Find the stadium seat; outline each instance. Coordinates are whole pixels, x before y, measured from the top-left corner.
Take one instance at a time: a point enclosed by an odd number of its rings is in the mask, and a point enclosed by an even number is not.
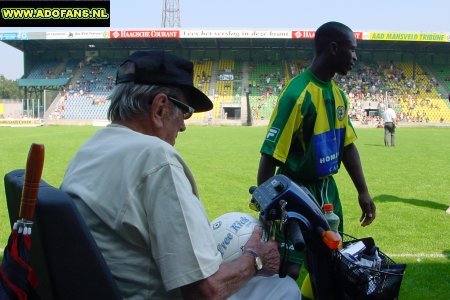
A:
[[[40,287],[38,291],[42,299],[122,299],[121,295],[109,269],[90,232],[69,195],[41,180],[38,197],[36,204],[35,222],[33,226],[32,245],[32,265],[40,281]],[[11,224],[15,221],[18,215],[24,178],[24,170],[15,170],[6,174],[4,179],[6,196]]]

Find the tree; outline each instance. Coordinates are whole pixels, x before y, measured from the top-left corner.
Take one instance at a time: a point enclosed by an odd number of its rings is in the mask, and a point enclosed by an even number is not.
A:
[[[11,80],[7,79],[4,75],[0,75],[0,99],[19,99],[23,98],[23,91],[20,90],[18,86],[18,80]]]

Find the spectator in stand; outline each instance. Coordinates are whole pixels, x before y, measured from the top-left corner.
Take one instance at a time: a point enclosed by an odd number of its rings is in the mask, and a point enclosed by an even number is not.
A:
[[[111,103],[108,114],[111,124],[99,131],[81,147],[67,168],[61,188],[72,196],[76,205],[91,231],[125,299],[300,299],[300,291],[295,281],[290,278],[278,278],[279,256],[276,242],[261,242],[262,229],[257,227],[243,249],[243,255],[230,262],[223,262],[216,245],[204,207],[200,200],[195,180],[188,167],[174,147],[177,134],[186,130],[185,121],[195,112],[210,111],[214,107],[207,96],[193,86],[193,63],[161,51],[136,51],[118,69],[115,88],[110,96]]]
[[[384,136],[384,142],[386,147],[390,147],[388,146],[394,147],[396,144],[395,135],[395,131],[397,119],[395,111],[392,109],[392,105],[388,102],[388,107],[384,112],[382,115],[384,123],[384,127],[385,131]]]

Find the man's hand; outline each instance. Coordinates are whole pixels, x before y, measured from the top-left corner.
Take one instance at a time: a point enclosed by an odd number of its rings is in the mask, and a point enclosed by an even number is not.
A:
[[[352,180],[358,192],[358,199],[362,212],[361,219],[360,217],[361,226],[366,226],[372,223],[376,216],[376,208],[374,203],[368,191],[364,176],[358,151],[354,143],[352,143],[344,148],[344,151],[342,161]]]
[[[361,208],[362,212],[361,219],[360,217],[361,226],[365,226],[370,225],[375,218],[376,216],[376,207],[372,199],[368,193],[363,193],[365,194],[359,194],[358,197],[359,204]]]
[[[280,257],[278,249],[278,244],[275,242],[265,242],[261,241],[262,232],[262,228],[260,226],[256,226],[249,240],[245,246],[244,251],[248,249],[254,251],[261,259],[263,263],[263,269],[257,273],[258,275],[267,276],[271,276],[279,272],[280,261]]]

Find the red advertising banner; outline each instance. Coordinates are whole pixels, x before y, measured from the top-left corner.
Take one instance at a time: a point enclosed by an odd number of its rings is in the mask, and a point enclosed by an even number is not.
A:
[[[300,30],[296,31],[292,31],[292,38],[295,39],[314,39],[315,35],[315,31],[307,30]],[[358,40],[362,40],[363,38],[363,33],[361,32],[354,32],[355,38]]]
[[[314,39],[315,33],[315,31],[306,31],[301,30],[297,31],[292,31],[292,38],[295,39]]]
[[[114,31],[110,31],[110,37],[111,39],[122,38],[179,38],[180,34],[179,30],[118,30]]]
[[[358,40],[362,40],[363,38],[363,32],[354,32],[355,38]]]

